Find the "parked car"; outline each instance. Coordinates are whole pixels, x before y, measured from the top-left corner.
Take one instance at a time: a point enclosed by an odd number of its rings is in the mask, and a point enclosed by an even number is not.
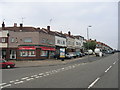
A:
[[[77,57],[76,52],[70,52],[68,53],[71,57],[76,58]]]
[[[81,52],[76,52],[76,56],[78,57],[82,57],[83,56]]]
[[[87,54],[83,53],[82,52],[82,56],[85,56]]]
[[[66,54],[65,55],[65,59],[71,59],[73,57],[68,53]],[[55,57],[53,58],[60,59],[61,59],[59,54],[57,54],[53,56]]]
[[[107,49],[106,54],[114,54],[114,51],[112,50],[108,50]]]
[[[7,60],[1,59],[0,60],[0,68],[11,68],[15,67],[15,63],[6,61]]]
[[[65,57],[66,59],[70,59],[73,58],[68,52]]]

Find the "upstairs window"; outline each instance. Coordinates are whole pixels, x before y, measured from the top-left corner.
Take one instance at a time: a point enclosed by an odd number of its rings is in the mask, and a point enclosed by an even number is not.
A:
[[[24,42],[27,43],[32,43],[32,38],[28,37],[26,38],[24,38]]]
[[[2,38],[2,43],[5,43],[6,42],[5,38]]]
[[[60,40],[57,40],[57,44],[60,44]]]
[[[12,43],[15,42],[15,38],[12,37],[11,40]]]

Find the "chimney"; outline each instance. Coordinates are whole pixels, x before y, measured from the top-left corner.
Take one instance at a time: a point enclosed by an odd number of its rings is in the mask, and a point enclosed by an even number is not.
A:
[[[22,30],[23,25],[24,24],[20,23],[20,29]]]
[[[71,34],[70,30],[68,33],[69,37]]]
[[[5,23],[3,21],[2,26],[3,31],[5,28]]]
[[[17,23],[14,23],[14,27],[17,27]]]
[[[47,26],[47,30],[51,31],[50,30],[50,26]]]

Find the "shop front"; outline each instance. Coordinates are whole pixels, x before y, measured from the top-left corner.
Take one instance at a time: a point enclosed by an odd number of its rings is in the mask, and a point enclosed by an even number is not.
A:
[[[21,46],[18,48],[18,52],[19,56],[18,54],[18,60],[35,60],[48,59],[52,58],[54,56],[55,52],[56,49],[52,47],[38,46]]]
[[[49,59],[54,57],[55,53],[55,51],[56,49],[52,47],[42,47],[41,45],[40,49],[41,47],[41,57],[45,57]]]

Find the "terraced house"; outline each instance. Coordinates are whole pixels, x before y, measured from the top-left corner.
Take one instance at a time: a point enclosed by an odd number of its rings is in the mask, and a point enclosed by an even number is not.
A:
[[[60,54],[60,48],[65,48],[65,53],[69,52],[73,52],[80,51],[82,50],[83,42],[83,36],[81,39],[81,36],[75,36],[71,35],[71,33],[69,30],[68,34],[65,34],[61,32],[54,31],[54,32],[50,30],[50,26],[47,26],[47,28],[42,28],[26,27],[21,24],[18,26],[17,27],[17,23],[13,23],[15,24],[11,27],[5,27],[5,25],[3,21],[2,28],[0,28],[0,40],[1,58],[4,58],[10,60],[38,60],[45,59],[49,58],[49,59],[54,57],[55,54]]]
[[[1,53],[2,58],[8,59],[23,60],[32,60],[41,59],[52,58],[55,52],[55,39],[54,34],[51,30],[50,32],[50,28],[48,25],[47,29],[43,29],[31,27],[24,27],[23,24],[20,24],[20,26],[17,26],[16,22],[13,27],[3,27],[6,25],[2,25],[2,27],[0,31],[2,35],[0,35],[1,37],[1,41],[0,46],[2,50],[2,55]],[[4,39],[4,43],[3,41]]]

